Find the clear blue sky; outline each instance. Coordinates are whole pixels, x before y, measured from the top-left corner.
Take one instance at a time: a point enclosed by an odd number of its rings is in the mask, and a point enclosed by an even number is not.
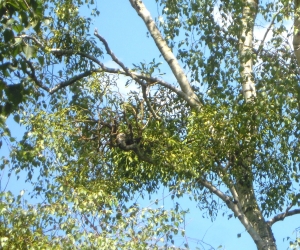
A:
[[[111,0],[104,0],[102,1],[97,1],[101,14],[97,19],[94,19],[94,28],[98,28],[98,32],[105,38],[116,55],[128,66],[132,66],[132,63],[149,62],[154,58],[163,63],[163,68],[167,74],[165,79],[172,82],[173,78],[165,62],[159,56],[159,52],[151,38],[147,38],[147,31],[143,22],[130,5],[129,1]],[[221,245],[228,250],[234,250],[238,249],[249,250],[257,249],[255,245],[250,237],[241,224],[237,219],[232,218],[228,221],[227,216],[220,216],[225,211],[220,211],[220,214],[214,222],[207,218],[203,218],[203,213],[196,207],[196,203],[191,201],[187,198],[183,198],[178,201],[183,209],[189,209],[190,211],[186,218],[186,230],[189,244],[191,249],[206,247],[205,249],[211,249],[206,244],[200,244],[201,240],[216,248]],[[300,215],[287,218],[282,222],[277,222],[273,227],[273,231],[278,245],[278,249],[288,249],[288,242],[282,240],[288,236],[295,238],[293,231],[300,226]],[[17,194],[23,189],[27,189],[22,180],[16,181],[16,178],[10,178],[7,190],[12,190]],[[156,4],[154,0],[145,0],[144,2],[154,18],[158,14]],[[12,122],[8,122],[14,136],[20,136],[20,127]],[[173,207],[173,201],[167,198],[164,201],[165,207]],[[148,206],[151,201],[139,201],[143,205]],[[1,154],[8,154],[5,149],[6,145],[3,145]],[[162,189],[157,198],[165,196]],[[111,60],[107,57],[104,62],[111,64]],[[2,189],[7,181],[2,179]],[[236,236],[241,233],[240,239]],[[156,200],[156,196],[151,198]]]

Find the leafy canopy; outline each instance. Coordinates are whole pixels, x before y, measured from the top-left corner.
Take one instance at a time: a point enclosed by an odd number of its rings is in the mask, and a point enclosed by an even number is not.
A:
[[[169,83],[163,80],[160,64],[154,59],[148,63],[134,64],[131,70],[114,55],[105,39],[97,32],[90,34],[91,17],[81,17],[81,10],[88,4],[92,17],[100,14],[91,1],[68,1],[6,1],[0,3],[0,56],[0,105],[2,137],[10,138],[9,129],[5,127],[5,118],[11,115],[27,130],[20,142],[13,144],[9,160],[3,158],[2,168],[8,167],[17,173],[26,171],[28,181],[33,183],[33,195],[42,195],[44,202],[35,206],[21,206],[21,198],[14,198],[8,193],[3,193],[2,212],[6,219],[0,229],[4,235],[13,234],[15,238],[1,237],[1,244],[22,247],[26,235],[26,243],[44,247],[59,245],[64,250],[75,244],[81,249],[107,246],[136,248],[143,246],[154,247],[161,238],[174,244],[173,235],[178,233],[184,212],[177,207],[173,211],[140,209],[136,204],[131,205],[136,193],[153,194],[162,186],[168,187],[173,197],[189,194],[210,217],[215,217],[220,208],[227,205],[236,198],[233,190],[236,189],[241,200],[241,211],[255,224],[251,210],[258,210],[266,218],[299,204],[299,130],[300,112],[299,68],[288,39],[291,33],[285,18],[295,15],[289,1],[260,2],[257,16],[263,25],[271,22],[271,39],[253,37],[252,48],[242,48],[251,27],[245,28],[243,14],[247,5],[240,1],[157,1],[160,16],[155,22],[166,44],[176,57],[167,61],[174,73],[172,62],[179,61],[188,76],[189,87],[178,77],[176,83]],[[250,101],[245,100],[241,86],[246,85],[244,76],[249,60],[253,65],[250,78],[257,91]],[[120,87],[120,75],[127,75],[127,85],[136,85],[136,89],[124,97]],[[120,66],[114,70],[102,64],[105,52]],[[217,203],[214,193],[226,202]],[[254,200],[248,199],[248,193]]]

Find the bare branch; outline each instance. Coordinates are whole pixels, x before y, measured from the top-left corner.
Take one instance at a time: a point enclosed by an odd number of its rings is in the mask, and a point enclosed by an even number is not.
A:
[[[131,72],[131,70],[124,65],[123,62],[118,59],[112,51],[109,46],[106,40],[100,35],[98,33],[97,29],[95,29],[94,34],[104,45],[106,50],[107,54],[109,54],[113,60],[115,62],[121,67],[125,75],[129,76],[137,82],[142,86],[146,85],[145,84],[141,79]]]
[[[155,113],[150,104],[145,92],[147,85],[142,79],[135,74],[120,61],[115,55],[110,48],[107,42],[103,37],[99,35],[97,29],[95,29],[94,35],[104,44],[106,51],[111,57],[113,60],[115,62],[122,68],[125,74],[125,75],[129,76],[141,85],[143,92],[143,96],[146,102],[149,109],[153,116],[157,119],[159,119],[159,118]]]
[[[51,49],[51,51],[53,54],[60,55],[78,55],[86,58],[89,59],[98,65],[99,65],[103,72],[115,74],[119,74],[128,75],[124,70],[116,68],[113,68],[107,67],[100,61],[95,57],[86,53],[78,51],[70,50],[57,49],[55,48],[56,49]]]
[[[142,79],[135,74],[120,61],[111,50],[107,42],[103,37],[99,35],[97,29],[96,29],[94,33],[97,38],[103,43],[107,52],[111,57],[123,70],[126,75],[129,76],[141,85],[143,94],[143,97],[151,113],[155,119],[160,120],[160,116],[159,118],[153,109],[147,97],[146,92],[147,84],[142,81]]]
[[[107,67],[100,61],[95,57],[86,53],[78,51],[71,50],[67,50],[55,48],[51,49],[50,52],[56,55],[78,55],[86,58],[97,64],[102,69],[94,70],[94,72],[103,72],[115,74],[120,74],[128,76],[143,86],[147,86],[140,80],[143,80],[151,84],[156,83],[167,88],[175,93],[186,101],[191,105],[191,98],[185,93],[171,84],[166,82],[159,78],[137,73],[132,71],[123,64],[113,53],[109,47],[105,39],[99,35],[97,31],[95,31],[95,34],[100,41],[104,44],[108,53],[117,64],[121,66],[121,69]],[[66,82],[59,83],[59,84],[50,90],[50,89],[42,84],[42,82],[37,79],[35,73],[34,68],[31,63],[27,60],[26,62],[31,64],[30,69],[31,67],[32,73],[27,72],[35,83],[40,87],[50,93],[53,93],[59,89],[72,84],[76,81],[86,76],[90,75],[93,71],[88,71],[81,74],[72,78]],[[34,37],[26,35],[18,36],[20,38],[30,39],[34,41],[36,44],[42,48],[44,48],[43,44],[38,40]]]
[[[24,59],[31,70],[31,72],[30,73],[27,69],[26,72],[31,79],[35,82],[35,84],[49,93],[52,94],[61,89],[72,84],[77,81],[94,73],[94,72],[98,72],[95,70],[89,70],[83,73],[77,75],[65,81],[63,81],[58,84],[53,88],[51,89],[47,87],[38,79],[37,78],[35,73],[35,69],[32,63],[28,60],[22,55],[20,56]]]
[[[104,45],[107,52],[111,57],[115,63],[116,62],[127,74],[131,75],[131,73],[129,69],[119,60],[111,50],[109,47],[108,43],[107,42],[103,37],[99,35],[97,29],[95,29],[94,34]]]
[[[293,205],[290,205],[286,210],[284,213],[281,213],[275,216],[267,222],[271,227],[274,223],[275,223],[279,221],[283,221],[286,217],[291,216],[296,214],[300,214],[300,209],[296,209],[289,211]]]
[[[155,77],[148,76],[141,74],[135,73],[131,73],[133,74],[137,77],[141,79],[146,81],[149,84],[158,84],[165,87],[170,90],[177,94],[178,96],[182,98],[188,103],[189,103],[190,99],[190,97],[185,93],[171,84],[162,80],[162,79]]]
[[[226,171],[232,163],[231,164],[230,160],[224,169],[220,166],[218,171],[219,175],[223,180],[224,182],[228,187],[231,193],[234,200],[233,201],[235,205],[236,203],[240,211],[242,211],[242,209],[241,205],[239,201],[239,197],[235,187],[232,181],[226,172]]]
[[[49,93],[52,94],[61,89],[74,83],[79,80],[80,80],[85,77],[89,76],[98,71],[93,70],[89,70],[77,75],[65,81],[63,81],[58,84],[53,88],[49,90]]]
[[[124,70],[116,68],[111,68],[107,67],[96,58],[88,54],[82,52],[78,52],[70,50],[52,49],[51,52],[55,54],[62,55],[71,54],[75,55],[77,54],[81,56],[89,59],[99,65],[103,72],[115,74],[120,74],[128,76],[135,80],[135,79],[140,78],[138,79],[144,80],[151,84],[156,83],[165,87],[177,94],[180,97],[187,101],[187,103],[190,98],[186,94],[179,89],[175,87],[171,84],[166,82],[159,78],[155,77],[148,76],[141,74],[139,74],[130,70],[129,69],[129,73],[124,71]]]
[[[257,54],[258,56],[263,48],[263,45],[267,36],[267,35],[271,29],[274,24],[276,18],[280,12],[282,10],[279,10],[273,17],[270,24],[265,33],[263,39],[262,39],[257,52]]]

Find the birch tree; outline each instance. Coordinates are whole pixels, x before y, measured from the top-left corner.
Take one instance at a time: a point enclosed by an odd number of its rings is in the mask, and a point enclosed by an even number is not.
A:
[[[128,1],[147,29],[151,39],[176,80],[172,83],[165,80],[156,58],[147,63],[127,65],[114,52],[109,43],[97,29],[90,35],[91,18],[83,18],[79,10],[83,1],[46,1],[37,6],[34,1],[26,2],[17,8],[13,2],[1,3],[1,13],[2,51],[5,42],[11,50],[3,52],[1,65],[2,113],[4,118],[11,115],[28,129],[21,142],[12,149],[11,158],[3,163],[3,167],[10,163],[14,171],[26,170],[28,174],[28,181],[38,170],[38,176],[34,183],[34,193],[45,195],[49,204],[66,199],[67,203],[77,204],[74,210],[83,217],[85,213],[97,213],[110,202],[105,197],[113,197],[118,204],[132,200],[135,193],[152,194],[162,186],[168,187],[174,196],[190,195],[200,206],[199,214],[207,211],[213,218],[222,207],[226,207],[240,222],[251,237],[259,250],[278,249],[272,231],[273,225],[289,216],[296,216],[300,213],[299,166],[299,147],[300,95],[299,78],[300,12],[299,1],[274,1],[240,0],[218,1],[157,0],[159,16],[155,16],[147,9],[146,1],[134,0]],[[123,81],[118,81],[119,76],[125,76],[129,85],[137,87],[124,98],[119,90]],[[110,57],[118,67],[112,68],[104,64],[103,54]],[[87,1],[94,17],[101,13]],[[166,241],[174,242],[167,232]],[[21,97],[16,101],[13,90]],[[3,135],[8,135],[8,129],[3,129]],[[138,243],[147,238],[139,237]],[[98,204],[92,197],[99,198]],[[101,228],[98,224],[90,227]],[[257,36],[258,31],[264,35]]]

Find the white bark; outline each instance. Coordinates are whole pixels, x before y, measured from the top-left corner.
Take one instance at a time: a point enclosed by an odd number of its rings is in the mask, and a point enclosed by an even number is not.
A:
[[[295,0],[294,3],[294,34],[293,41],[294,51],[296,58],[298,62],[299,67],[300,65],[300,2],[299,0]]]
[[[257,12],[257,0],[245,0],[243,9],[242,26],[242,30],[239,41],[239,51],[241,62],[241,68],[242,68],[240,73],[243,80],[242,85],[242,89],[245,101],[248,102],[252,100],[252,99],[256,97],[256,92],[254,80],[253,75],[253,60],[251,55],[253,46],[253,32],[254,24]]]
[[[157,47],[166,61],[170,67],[173,73],[179,84],[182,91],[189,96],[189,104],[194,107],[198,107],[201,105],[198,98],[193,91],[189,82],[184,72],[169,46],[162,36],[153,19],[152,18],[150,13],[145,6],[141,0],[129,0],[132,6],[136,11],[138,15],[142,18],[147,27],[148,30],[155,42]]]

